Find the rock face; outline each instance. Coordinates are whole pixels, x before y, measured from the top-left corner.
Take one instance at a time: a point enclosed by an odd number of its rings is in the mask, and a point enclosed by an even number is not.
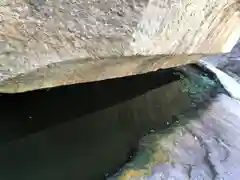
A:
[[[178,1],[172,0],[142,0],[138,1],[132,0],[111,0],[107,1],[99,0],[71,0],[67,1],[57,0],[1,0],[0,5],[0,91],[10,93],[27,91],[31,90],[76,83],[100,80],[142,73],[158,69],[176,66],[198,60],[201,56],[213,53],[230,52],[240,35],[239,4],[238,0],[195,0],[191,1],[185,0]]]
[[[204,58],[204,62],[205,61],[212,64],[222,71],[226,73],[235,79],[239,84],[240,82],[240,39],[237,44],[234,47],[230,53],[223,54],[223,55],[208,57]]]

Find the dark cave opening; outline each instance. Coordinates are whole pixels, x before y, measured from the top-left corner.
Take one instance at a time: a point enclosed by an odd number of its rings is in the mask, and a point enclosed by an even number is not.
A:
[[[144,74],[95,82],[85,83],[59,87],[49,89],[39,90],[16,94],[0,94],[1,107],[0,108],[0,130],[1,136],[0,144],[8,142],[29,134],[34,133],[54,125],[64,122],[71,121],[77,118],[79,118],[85,115],[120,103],[131,99],[153,89],[180,79],[179,75],[175,74],[176,70],[170,69],[159,72],[152,72]]]
[[[0,131],[1,135],[0,144],[0,178],[8,180],[21,179],[29,180],[72,179],[79,179],[90,180],[105,179],[105,175],[112,175],[130,159],[136,151],[140,139],[152,129],[163,129],[167,127],[173,116],[181,112],[192,103],[188,94],[181,91],[180,71],[174,68],[134,76],[67,86],[16,94],[0,94],[1,103],[0,112]]]
[[[6,179],[13,179],[21,177],[24,179],[46,179],[54,177],[57,179],[93,179],[97,178],[102,179],[104,174],[102,172],[109,174],[116,172],[117,168],[121,167],[129,158],[135,152],[139,138],[148,131],[153,125],[148,126],[148,122],[139,125],[145,127],[143,128],[135,124],[137,122],[116,121],[110,122],[112,117],[120,116],[116,119],[127,118],[131,121],[131,111],[122,104],[155,89],[173,82],[180,79],[179,74],[176,74],[177,70],[171,69],[166,69],[159,72],[152,72],[134,76],[87,83],[67,86],[16,94],[1,94],[0,120],[0,153],[2,154],[0,158],[1,165],[1,178]],[[102,151],[102,147],[98,149],[96,144],[106,142],[107,136],[112,137],[113,140],[109,140],[111,144],[109,147],[110,154],[113,149],[121,151],[117,156],[101,157]],[[91,170],[86,169],[91,166],[91,161],[96,153],[100,163],[91,169],[97,175],[91,175]],[[85,151],[92,151],[92,157],[83,158]],[[102,166],[100,162],[108,161],[106,167],[99,170],[93,170]],[[128,139],[126,144],[120,143],[121,139],[124,140]],[[113,107],[113,111],[109,110],[101,113],[101,111]],[[115,135],[111,135],[112,131],[120,132]],[[103,148],[107,152],[109,143]],[[99,141],[94,139],[98,136],[102,136]],[[104,134],[105,129],[109,129],[109,133]],[[56,172],[52,169],[61,169],[61,171]],[[121,107],[119,111],[118,103]],[[38,171],[43,173],[39,175]],[[77,149],[81,152],[77,153]]]

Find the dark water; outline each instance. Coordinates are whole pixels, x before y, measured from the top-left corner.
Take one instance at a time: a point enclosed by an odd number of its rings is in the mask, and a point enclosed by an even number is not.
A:
[[[54,88],[50,89],[17,94],[0,94],[0,116],[1,120],[0,125],[0,144],[5,144],[5,143],[38,131],[47,128],[47,127],[56,125],[62,122],[72,121],[85,115],[90,114],[99,110],[104,109],[131,99],[141,95],[151,90],[170,83],[179,79],[179,75],[174,74],[174,69],[170,69],[159,72],[147,73],[147,74],[109,80],[89,83]]]
[[[105,179],[105,176],[114,173],[127,161],[136,148],[140,138],[153,129],[161,129],[166,128],[174,115],[180,113],[190,102],[188,95],[182,92],[179,74],[173,69],[169,69],[156,72],[123,78],[56,88],[13,95],[1,94],[0,99],[0,134],[0,179],[9,180],[21,179],[28,180],[50,180],[54,179],[63,180],[90,180]]]

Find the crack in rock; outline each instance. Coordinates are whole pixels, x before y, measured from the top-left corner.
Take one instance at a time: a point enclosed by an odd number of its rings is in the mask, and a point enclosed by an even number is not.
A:
[[[193,166],[196,166],[192,164],[185,164],[183,165],[187,167],[185,167],[186,169],[187,176],[189,180],[191,179],[191,175],[193,168]]]
[[[219,139],[220,135],[219,137],[213,137],[214,140],[222,147],[223,147],[223,148],[225,151],[225,157],[224,158],[219,161],[221,162],[225,162],[230,156],[229,147],[228,146],[224,141],[224,139],[223,141],[220,137]]]
[[[212,179],[213,180],[217,179],[218,175],[219,175],[213,162],[211,161],[210,156],[211,153],[210,148],[206,142],[204,142],[203,138],[202,138],[191,130],[189,127],[186,127],[186,130],[199,142],[201,147],[205,150],[205,154],[203,158],[211,173]]]

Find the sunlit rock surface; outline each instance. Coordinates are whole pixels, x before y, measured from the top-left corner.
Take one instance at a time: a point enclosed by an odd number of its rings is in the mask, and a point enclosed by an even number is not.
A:
[[[203,55],[214,53],[230,52],[240,35],[239,6],[238,0],[183,0],[179,1],[171,0],[129,0],[119,1],[111,0],[107,1],[99,0],[71,0],[67,1],[57,0],[0,0],[0,92],[7,92],[12,93],[63,85],[79,83],[137,74],[155,70],[161,68],[173,67],[198,60]],[[141,57],[135,55],[143,55],[148,57]],[[178,56],[180,54],[187,54],[192,56],[183,55]]]

